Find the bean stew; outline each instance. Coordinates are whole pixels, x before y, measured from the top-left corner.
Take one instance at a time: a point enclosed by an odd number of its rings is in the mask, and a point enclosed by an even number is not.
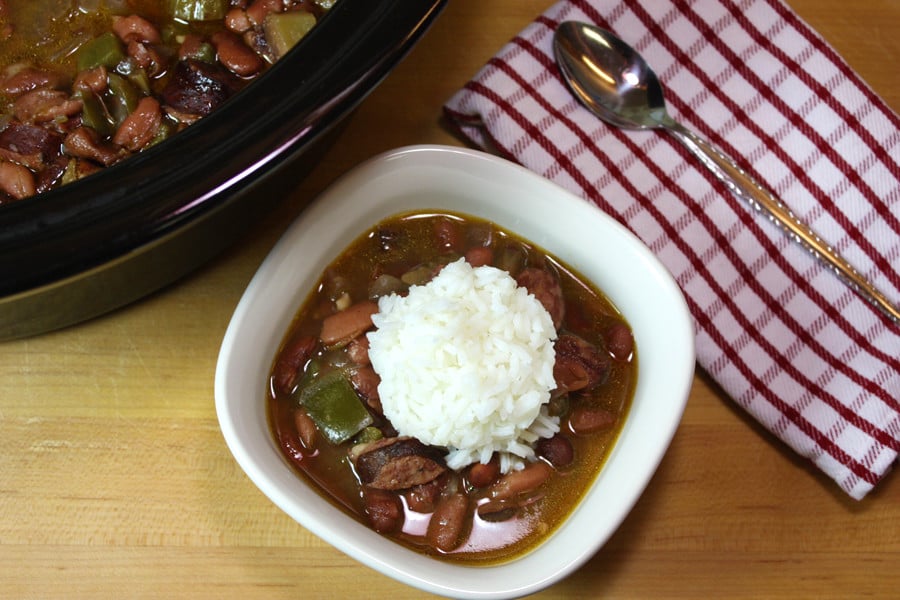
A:
[[[336,0],[0,0],[0,205],[32,196],[101,170],[158,143],[204,117],[260,75],[312,29]]]
[[[637,378],[637,354],[629,325],[602,292],[561,261],[531,243],[487,221],[461,214],[416,212],[387,218],[351,243],[327,268],[291,323],[273,362],[266,399],[271,429],[286,461],[324,497],[363,524],[407,547],[430,556],[465,564],[496,564],[523,555],[546,539],[570,514],[598,474],[620,432],[629,409]],[[406,294],[411,286],[426,283],[446,265],[462,257],[474,267],[489,265],[506,271],[547,309],[557,330],[553,376],[556,385],[547,404],[550,414],[559,417],[560,432],[535,442],[536,460],[502,474],[495,455],[488,463],[477,462],[455,472],[443,461],[448,449],[430,446],[398,432],[381,411],[378,376],[369,361],[366,333],[373,329],[372,316],[382,295]]]

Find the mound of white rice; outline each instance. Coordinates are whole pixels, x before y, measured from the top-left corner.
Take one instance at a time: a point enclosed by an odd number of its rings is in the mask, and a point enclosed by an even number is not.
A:
[[[547,415],[546,404],[555,385],[553,374],[555,329],[546,309],[505,271],[489,266],[473,268],[462,258],[446,266],[426,285],[411,287],[407,296],[389,295],[378,300],[379,312],[372,318],[377,329],[368,334],[371,364],[382,380],[378,388],[384,413],[401,435],[413,436],[425,443],[449,448],[448,466],[456,470],[475,462],[488,462],[495,451],[500,452],[502,472],[518,468],[534,457],[533,444],[539,437],[550,437],[559,430],[558,418]]]

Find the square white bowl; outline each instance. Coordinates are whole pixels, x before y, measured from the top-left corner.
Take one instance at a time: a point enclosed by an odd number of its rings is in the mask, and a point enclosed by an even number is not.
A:
[[[237,462],[266,496],[308,530],[360,562],[409,585],[443,596],[480,599],[520,597],[547,587],[577,569],[603,545],[632,508],[660,462],[681,419],[691,385],[695,361],[693,324],[683,296],[667,270],[633,234],[594,206],[518,165],[482,152],[448,146],[412,146],[383,154],[353,169],[322,194],[286,231],[251,281],[235,311],[221,346],[215,381],[216,407],[222,433]],[[327,265],[358,236],[385,218],[404,211],[429,209],[454,211],[488,219],[549,251],[595,283],[621,311],[632,328],[638,355],[638,379],[633,402],[621,433],[602,470],[575,510],[545,542],[523,557],[495,566],[463,566],[418,554],[378,534],[334,507],[290,468],[273,439],[267,418],[266,391],[271,364],[292,320]]]

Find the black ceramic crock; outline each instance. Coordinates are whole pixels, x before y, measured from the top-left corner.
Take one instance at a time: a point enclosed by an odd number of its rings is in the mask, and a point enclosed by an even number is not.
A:
[[[301,160],[308,167],[314,162],[319,149],[343,118],[367,96],[413,46],[442,9],[447,0],[340,0],[312,32],[256,82],[204,119],[165,142],[100,173],[27,200],[0,206],[0,341],[38,334],[98,316],[149,294],[196,268],[230,244],[274,199],[258,191],[275,173]]]

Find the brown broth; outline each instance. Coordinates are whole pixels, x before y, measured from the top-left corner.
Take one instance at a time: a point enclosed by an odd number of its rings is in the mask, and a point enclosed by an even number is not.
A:
[[[76,75],[75,54],[84,43],[109,30],[113,15],[139,14],[159,26],[164,25],[164,0],[130,0],[118,3],[120,10],[113,11],[105,2],[95,1],[85,3],[93,7],[90,11],[79,9],[77,2],[54,0],[7,0],[8,21],[15,25],[14,34],[0,45],[0,64],[3,68],[21,63],[40,69],[58,73],[70,78]],[[4,109],[9,110],[10,99],[6,99]]]
[[[488,222],[465,215],[437,212],[398,215],[381,223],[356,240],[331,263],[289,327],[281,351],[299,336],[318,335],[323,318],[334,311],[334,300],[346,293],[355,301],[366,299],[374,276],[386,273],[398,276],[422,264],[446,264],[471,247],[490,245],[495,257],[520,256],[526,265],[547,267],[557,271],[566,302],[567,315],[560,330],[573,333],[594,344],[604,344],[603,334],[613,325],[625,322],[619,312],[601,292],[563,263],[527,241]],[[554,475],[533,494],[532,501],[509,521],[489,522],[474,516],[468,526],[468,540],[448,553],[430,547],[423,538],[429,515],[412,511],[404,500],[405,524],[402,531],[389,534],[395,541],[426,554],[465,564],[493,564],[521,556],[538,545],[567,518],[596,477],[620,432],[630,405],[637,374],[636,352],[627,360],[613,360],[606,382],[578,402],[603,407],[616,416],[615,425],[592,434],[575,435],[570,429],[564,432],[575,450],[574,463],[554,471]],[[277,393],[274,384],[266,395],[271,429],[289,463],[300,476],[312,482],[321,495],[364,524],[368,524],[360,484],[348,457],[351,441],[334,447],[320,437],[313,452],[303,447],[293,418],[298,405],[297,394]],[[435,223],[451,221],[462,235],[446,248],[435,242]],[[470,507],[486,501],[484,489],[470,490]],[[561,430],[566,430],[565,419],[561,419]]]

